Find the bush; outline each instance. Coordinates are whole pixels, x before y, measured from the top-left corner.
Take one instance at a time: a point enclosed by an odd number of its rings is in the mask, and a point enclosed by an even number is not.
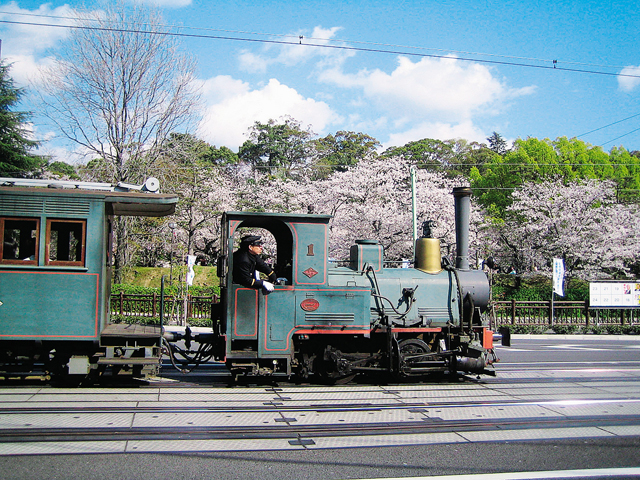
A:
[[[552,328],[555,334],[572,334],[579,333],[581,329],[581,327],[577,325],[554,325]]]
[[[154,287],[149,287],[127,284],[113,284],[111,290],[112,294],[118,294],[122,293],[131,295],[138,294],[146,294],[150,295],[155,294],[160,295],[160,288]],[[220,290],[219,286],[199,286],[195,285],[189,287],[189,294],[193,296],[205,296],[220,295]],[[180,284],[174,284],[173,286],[165,285],[164,291],[165,295],[183,296],[185,291],[184,286]]]
[[[146,325],[160,325],[160,317],[129,316],[125,315],[112,314],[110,318],[110,323]],[[188,324],[192,327],[211,327],[211,318],[193,318],[188,320]],[[165,318],[165,325],[167,325],[167,318]]]
[[[547,301],[551,299],[552,289],[552,279],[543,275],[523,275],[493,274],[493,280],[492,291],[494,300],[542,301]],[[589,297],[589,282],[579,279],[569,279],[565,285],[565,295],[561,300],[580,301],[587,301]]]
[[[605,333],[605,326],[599,325],[592,325],[588,327],[587,332],[588,333],[590,333],[598,335]]]
[[[509,329],[512,334],[543,334],[547,332],[547,327],[542,325],[512,325],[508,324],[503,326],[510,328]],[[499,327],[494,330],[498,330],[500,327]]]

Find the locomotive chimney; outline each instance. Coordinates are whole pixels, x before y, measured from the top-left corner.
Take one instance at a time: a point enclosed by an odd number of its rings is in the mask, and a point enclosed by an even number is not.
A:
[[[454,187],[453,192],[455,203],[455,216],[456,238],[456,255],[455,268],[463,270],[469,270],[469,232],[470,202],[471,188],[467,187]]]

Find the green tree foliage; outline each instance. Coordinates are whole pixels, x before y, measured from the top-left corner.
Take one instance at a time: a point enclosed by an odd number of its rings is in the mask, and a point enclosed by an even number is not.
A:
[[[208,143],[198,138],[191,134],[185,133],[171,133],[166,140],[162,143],[161,150],[163,157],[167,158],[171,158],[178,168],[182,168],[186,165],[195,165],[208,163],[212,148]]]
[[[391,147],[382,153],[382,157],[390,158],[398,156],[416,166],[420,168],[425,168],[431,171],[444,172],[450,177],[461,175],[469,176],[472,168],[482,166],[493,158],[496,154],[489,149],[486,145],[475,142],[468,142],[462,139],[450,140],[442,140],[425,138],[417,141],[410,142],[401,147]]]
[[[311,146],[310,141],[314,135],[313,131],[303,129],[300,122],[290,117],[286,117],[282,123],[278,123],[271,118],[266,124],[258,121],[250,128],[249,139],[243,143],[238,152],[238,158],[260,169],[264,169],[272,174],[288,175],[292,168],[304,165],[311,155]]]
[[[491,136],[487,138],[488,143],[489,145],[489,149],[496,153],[500,155],[504,155],[508,150],[508,146],[506,140],[498,133],[494,131]]]
[[[618,186],[619,190],[626,201],[636,201],[639,197],[640,168],[639,159],[622,148],[615,148],[608,154],[599,147],[574,138],[561,137],[553,141],[546,139],[529,138],[516,140],[512,149],[503,155],[495,155],[481,167],[472,169],[471,174],[472,186],[475,190],[478,200],[495,217],[504,218],[505,210],[512,202],[511,195],[514,189],[528,182],[544,182],[560,178],[567,182],[584,179],[614,180]]]
[[[615,179],[618,185],[618,201],[625,203],[633,202],[637,204],[640,200],[640,159],[637,155],[633,155],[625,149],[621,147],[614,147],[609,154],[610,163],[615,173]]]
[[[347,170],[351,166],[355,165],[362,159],[372,158],[376,156],[376,151],[381,145],[376,139],[366,134],[349,131],[338,131],[335,135],[330,134],[325,137],[310,141],[314,151],[316,171],[315,176],[319,178],[325,177],[336,171],[342,172]]]
[[[238,163],[239,159],[238,155],[226,146],[222,146],[218,148],[214,146],[210,146],[208,152],[203,155],[203,159],[211,164],[224,166],[225,165],[234,165]]]
[[[49,163],[46,167],[48,172],[58,176],[76,180],[80,178],[77,174],[76,170],[73,166],[62,161],[57,161]]]
[[[384,157],[399,157],[418,167],[432,167],[436,171],[442,171],[446,165],[448,165],[454,155],[453,141],[445,141],[434,139],[425,138],[417,141],[410,142],[400,147],[390,147],[381,155]]]
[[[29,138],[29,133],[26,124],[30,116],[29,112],[14,111],[24,93],[23,89],[16,87],[12,78],[9,74],[10,66],[0,61],[0,176],[11,177],[20,177],[29,175],[44,165],[44,158],[30,154],[30,150],[38,146],[38,142]]]

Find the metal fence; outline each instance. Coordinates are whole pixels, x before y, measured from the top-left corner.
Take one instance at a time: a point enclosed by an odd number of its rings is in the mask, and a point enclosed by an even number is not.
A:
[[[640,309],[591,309],[586,301],[557,301],[553,303],[553,311],[550,301],[494,301],[489,313],[494,328],[502,325],[515,326],[547,326],[552,327],[560,325],[580,327],[640,324]],[[168,295],[164,297],[164,324],[179,324],[195,320],[207,320],[211,318],[213,305],[219,302],[218,296],[195,296],[179,297]],[[111,296],[111,314],[133,321],[137,318],[141,320],[146,319],[159,321],[160,309],[160,294],[128,294],[120,293]]]
[[[552,326],[561,325],[588,327],[596,325],[627,325],[640,324],[640,316],[639,309],[612,309],[590,308],[587,301],[553,301],[553,309],[551,301],[512,301],[497,301],[493,302],[491,314],[496,325],[523,326]]]
[[[178,297],[171,295],[164,295],[164,324],[180,324],[195,320],[206,320],[211,319],[213,305],[218,303],[219,299],[216,295],[210,296],[194,296]],[[117,316],[121,320],[126,317],[130,322],[140,318],[142,324],[145,320],[151,323],[159,323],[161,297],[157,294],[129,294],[119,293],[111,296],[110,305],[112,317]]]

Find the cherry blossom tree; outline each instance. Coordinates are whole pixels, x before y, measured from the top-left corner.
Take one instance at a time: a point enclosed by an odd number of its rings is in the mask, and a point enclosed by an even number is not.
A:
[[[343,260],[348,258],[350,246],[358,239],[377,239],[384,246],[387,260],[394,261],[413,258],[412,219],[410,172],[413,162],[401,157],[363,159],[343,171],[336,171],[326,179],[310,180],[310,176],[299,176],[295,178],[274,177],[267,174],[255,174],[243,185],[244,191],[239,195],[252,200],[252,211],[329,214],[334,217],[331,222],[330,253],[332,257]],[[417,216],[420,224],[427,219],[437,223],[434,233],[443,242],[443,254],[454,254],[455,241],[453,187],[465,185],[465,179],[448,179],[445,174],[418,169],[416,173],[417,179]],[[478,214],[474,213],[474,222],[478,224]],[[471,234],[474,240],[478,235]]]
[[[219,238],[220,218],[222,211],[236,209],[235,191],[232,178],[227,172],[228,170],[210,162],[210,154],[213,147],[192,135],[173,133],[162,145],[160,157],[156,162],[161,182],[165,191],[177,194],[179,199],[175,214],[171,220],[178,225],[174,230],[178,241],[177,244],[183,248],[186,254],[197,255],[201,261],[212,262],[217,255]]]
[[[548,269],[552,258],[564,258],[567,274],[588,278],[598,278],[627,273],[640,247],[638,206],[617,204],[615,184],[611,181],[601,181],[592,179],[566,184],[561,179],[544,183],[528,183],[513,192],[514,203],[508,208],[509,218],[502,226],[499,234],[505,251],[510,251],[511,261],[523,270],[536,266],[543,269]]]
[[[316,212],[333,215],[331,243],[332,255],[337,258],[347,258],[350,245],[357,239],[378,239],[384,248],[386,260],[399,261],[413,258],[411,191],[410,172],[412,166],[411,162],[401,157],[390,157],[364,160],[344,172],[337,172],[321,184],[321,192],[314,207]],[[455,243],[453,198],[451,194],[453,187],[465,184],[463,180],[448,179],[441,173],[435,173],[424,170],[417,170],[417,221],[434,220],[438,226],[435,231],[436,236],[443,239],[446,249]]]

